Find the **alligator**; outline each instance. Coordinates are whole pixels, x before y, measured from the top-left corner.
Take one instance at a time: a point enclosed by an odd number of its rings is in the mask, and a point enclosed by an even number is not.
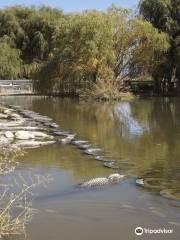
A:
[[[82,187],[86,187],[88,188],[101,186],[109,184],[115,184],[119,183],[123,178],[124,180],[125,175],[122,175],[118,173],[113,173],[115,174],[112,174],[107,177],[101,177],[90,179],[90,180],[80,184],[79,186]]]

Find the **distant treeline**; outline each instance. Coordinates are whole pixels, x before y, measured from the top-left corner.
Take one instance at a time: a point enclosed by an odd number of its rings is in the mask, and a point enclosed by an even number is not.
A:
[[[89,95],[99,98],[118,98],[120,92],[125,90],[124,81],[132,81],[132,79],[151,79],[155,80],[156,92],[179,92],[180,86],[180,0],[142,0],[139,4],[139,10],[137,15],[128,9],[123,9],[113,5],[105,11],[100,11],[92,10],[79,13],[72,13],[66,14],[61,10],[43,6],[38,8],[33,7],[29,8],[19,6],[11,7],[0,10],[0,79],[7,79],[30,78],[35,79],[34,84],[35,90],[45,94],[50,94]]]

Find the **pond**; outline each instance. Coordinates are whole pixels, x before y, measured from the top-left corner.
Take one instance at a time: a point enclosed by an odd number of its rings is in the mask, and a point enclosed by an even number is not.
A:
[[[60,125],[61,129],[77,133],[78,139],[89,141],[92,146],[103,149],[104,158],[117,161],[118,169],[106,168],[102,161],[98,161],[87,155],[71,144],[63,145],[58,143],[36,149],[27,150],[25,156],[20,159],[20,164],[13,174],[25,176],[41,174],[50,175],[53,179],[46,187],[37,189],[38,194],[33,197],[33,207],[38,210],[28,228],[27,239],[36,240],[78,240],[121,239],[125,240],[136,239],[135,228],[140,227],[150,229],[173,229],[173,233],[157,234],[151,239],[179,239],[180,233],[180,202],[176,199],[180,199],[180,98],[159,98],[137,99],[130,102],[108,103],[83,103],[73,99],[64,99],[33,96],[8,96],[0,99],[9,104],[17,105],[50,117]],[[79,183],[91,178],[108,175],[117,172],[127,175],[126,179],[119,184],[99,188],[85,189],[80,189],[76,187]],[[135,181],[139,177],[145,179],[146,187],[137,186]],[[149,234],[143,234],[140,239],[147,239]]]

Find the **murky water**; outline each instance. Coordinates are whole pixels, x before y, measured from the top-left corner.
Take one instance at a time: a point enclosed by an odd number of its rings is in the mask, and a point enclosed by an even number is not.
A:
[[[51,117],[60,125],[63,130],[69,130],[78,133],[78,139],[87,140],[95,147],[99,147],[103,149],[105,157],[117,161],[119,170],[112,169],[104,167],[102,161],[97,161],[83,153],[73,145],[64,145],[56,144],[28,151],[21,161],[21,165],[15,170],[16,175],[20,174],[26,177],[30,174],[49,174],[54,180],[45,188],[38,189],[39,195],[34,197],[33,206],[38,209],[39,213],[35,215],[28,229],[28,239],[35,240],[81,240],[118,239],[129,240],[138,238],[133,231],[138,226],[155,229],[164,228],[173,230],[173,234],[142,234],[141,239],[179,239],[180,233],[180,202],[169,198],[180,198],[180,99],[157,98],[136,100],[132,102],[122,102],[114,104],[104,103],[80,103],[76,100],[38,97],[5,97],[0,99],[7,103],[21,106]],[[102,188],[82,190],[75,187],[78,183],[90,178],[100,176],[105,176],[118,171],[128,176],[126,180],[119,184]],[[146,182],[146,188],[138,187],[135,183],[136,177],[143,177]]]

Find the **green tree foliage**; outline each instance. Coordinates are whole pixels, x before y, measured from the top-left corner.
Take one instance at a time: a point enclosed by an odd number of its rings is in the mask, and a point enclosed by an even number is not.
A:
[[[60,23],[57,26],[54,38],[55,51],[53,52],[54,58],[43,67],[37,76],[38,81],[35,87],[39,90],[46,92],[54,91],[63,93],[68,91],[76,94],[79,89],[85,89],[93,84],[98,84],[98,79],[101,86],[103,78],[105,86],[109,78],[108,93],[110,86],[120,88],[114,81],[129,79],[142,75],[151,74],[153,66],[156,64],[161,53],[167,50],[168,44],[166,35],[157,31],[151,24],[139,18],[132,18],[129,10],[118,8],[114,6],[105,12],[91,11],[86,11],[81,14],[74,14],[69,16]]]
[[[10,76],[14,78],[22,77],[38,79],[34,85],[36,90],[45,93],[70,94],[78,94],[88,88],[93,88],[94,84],[101,84],[95,89],[101,89],[103,84],[103,89],[105,89],[107,83],[108,89],[112,96],[114,90],[112,89],[117,88],[117,95],[121,88],[121,83],[125,80],[130,80],[136,78],[144,77],[152,74],[162,60],[168,48],[168,39],[166,34],[158,31],[151,23],[138,16],[133,16],[130,10],[120,8],[113,6],[104,12],[92,10],[79,13],[64,14],[63,11],[47,7],[34,8],[18,7],[13,7],[0,10],[0,38],[6,46],[6,50],[10,58],[10,54],[14,60],[15,50],[19,60],[16,62],[19,73]],[[4,71],[3,63],[1,63],[0,68]],[[12,65],[13,70],[15,65]],[[176,41],[178,45],[178,39]]]
[[[55,45],[54,58],[43,67],[37,78],[40,79],[38,86],[45,91],[52,91],[52,87],[57,92],[59,91],[63,93],[68,90],[69,91],[75,93],[78,88],[85,87],[92,82],[96,82],[97,78],[106,75],[113,74],[112,70],[114,58],[112,35],[112,29],[107,17],[102,13],[95,11],[88,12],[85,12],[81,14],[74,14],[70,16],[58,25],[57,26],[54,38]],[[43,83],[48,82],[49,89]]]
[[[7,40],[11,42],[11,46],[17,49],[21,52],[21,58],[24,65],[21,70],[24,77],[31,77],[32,73],[37,70],[40,64],[48,59],[52,51],[53,47],[53,36],[55,29],[56,21],[63,17],[63,13],[62,11],[46,7],[42,7],[38,9],[33,7],[29,8],[21,7],[11,7],[0,11],[0,39],[6,37]]]
[[[168,53],[161,58],[161,61],[158,67],[154,69],[154,75],[157,81],[159,91],[161,87],[164,92],[166,86],[166,91],[171,91],[172,83],[176,80],[178,85],[179,91],[180,89],[180,32],[180,0],[140,0],[140,12],[144,17],[148,21],[152,23],[154,27],[166,33],[169,37],[170,47]]]
[[[111,7],[108,12],[109,17],[109,21],[111,21],[111,25],[113,30],[113,39],[114,49],[116,57],[116,64],[114,69],[115,75],[121,79],[127,79],[140,76],[151,75],[153,67],[156,65],[159,60],[157,57],[167,50],[168,46],[168,43],[166,34],[160,33],[153,27],[151,23],[145,21],[139,17],[131,18],[130,16],[131,12],[128,10],[115,7]]]
[[[22,62],[20,56],[20,51],[16,49],[11,47],[8,43],[4,41],[0,41],[0,47],[1,51],[0,58],[0,79],[8,79],[19,78],[21,75],[21,70]]]

